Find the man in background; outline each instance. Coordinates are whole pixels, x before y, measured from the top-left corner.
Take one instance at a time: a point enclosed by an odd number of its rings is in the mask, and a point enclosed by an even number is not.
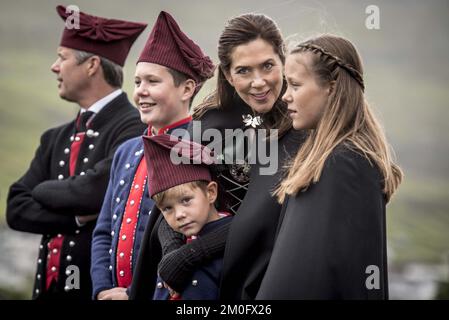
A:
[[[123,76],[122,68],[133,43],[145,28],[146,24],[98,17],[79,12],[79,26],[70,26],[66,23],[57,52],[58,58],[51,68],[57,77],[59,94],[62,99],[79,104],[80,110],[73,121],[47,131],[41,136],[40,144],[26,173],[10,187],[7,203],[7,221],[9,226],[15,230],[34,233],[43,235],[39,251],[33,298],[38,299],[90,299],[92,287],[89,273],[91,240],[96,218],[101,208],[109,177],[110,167],[115,150],[124,141],[141,134],[144,128],[139,118],[139,114],[122,90]],[[72,17],[65,7],[57,6],[57,12],[64,21]]]

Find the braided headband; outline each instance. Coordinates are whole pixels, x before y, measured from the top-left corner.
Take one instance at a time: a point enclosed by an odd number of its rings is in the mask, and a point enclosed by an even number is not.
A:
[[[338,66],[347,71],[351,77],[353,77],[358,83],[361,86],[363,93],[365,89],[363,78],[360,72],[357,70],[351,65],[344,62],[343,60],[329,52],[318,46],[313,44],[301,44],[296,47],[298,48],[302,48],[315,52],[320,52],[321,54],[326,56],[334,60]]]

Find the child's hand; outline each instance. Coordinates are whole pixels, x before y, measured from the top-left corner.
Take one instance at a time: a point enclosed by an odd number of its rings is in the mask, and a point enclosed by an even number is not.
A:
[[[171,288],[164,282],[164,286],[169,292],[171,298],[175,298],[175,299],[180,297],[179,293],[178,293]]]
[[[97,295],[97,299],[100,300],[128,300],[128,296],[126,292],[126,288],[118,287],[102,291]]]

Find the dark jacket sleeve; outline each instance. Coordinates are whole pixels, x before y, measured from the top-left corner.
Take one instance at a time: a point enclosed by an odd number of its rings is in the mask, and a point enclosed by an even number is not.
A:
[[[75,175],[63,180],[53,180],[45,181],[38,185],[33,191],[33,197],[49,209],[57,211],[63,214],[74,215],[82,215],[97,214],[102,205],[103,199],[108,183],[111,164],[115,152],[120,145],[125,141],[142,134],[142,127],[140,123],[136,122],[134,118],[130,118],[127,122],[121,123],[111,147],[108,151],[107,157],[96,163],[92,169],[88,169],[85,175]]]
[[[45,207],[33,198],[32,191],[38,184],[49,179],[50,147],[48,141],[50,141],[51,129],[41,136],[40,146],[38,148],[27,172],[15,183],[10,188],[8,196],[6,214],[7,222],[10,227],[15,230],[40,234],[50,233],[49,234],[70,232],[75,230],[77,227],[74,217],[70,216],[63,216]]]
[[[195,271],[201,267],[223,256],[230,225],[232,220],[230,220],[214,230],[199,238],[165,255],[159,264],[159,268],[158,272],[161,278],[173,289],[178,292],[183,292],[185,288]]]
[[[334,151],[329,157],[318,182],[296,196],[290,196],[286,202],[285,215],[282,221],[271,258],[257,297],[259,299],[384,299],[388,297],[386,254],[385,215],[385,201],[381,189],[381,180],[377,169],[371,166],[365,158],[347,149]]]
[[[185,244],[185,237],[180,233],[173,230],[168,224],[165,219],[162,219],[158,229],[158,235],[162,250],[162,255],[166,256],[165,255],[179,248]]]

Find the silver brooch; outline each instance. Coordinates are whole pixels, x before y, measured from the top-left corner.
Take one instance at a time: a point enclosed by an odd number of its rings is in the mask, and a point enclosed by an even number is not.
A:
[[[262,124],[262,120],[260,116],[257,116],[253,117],[252,115],[248,114],[246,115],[242,115],[243,123],[244,121],[245,126],[251,126],[254,128],[255,128],[261,124]]]

